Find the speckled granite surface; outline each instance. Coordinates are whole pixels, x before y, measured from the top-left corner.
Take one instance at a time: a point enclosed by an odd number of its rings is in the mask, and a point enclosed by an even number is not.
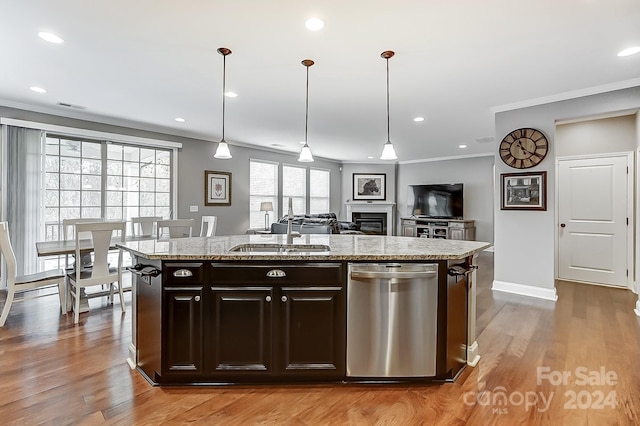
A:
[[[490,243],[452,240],[364,235],[321,234],[304,235],[294,238],[293,245],[328,245],[332,250],[324,252],[306,252],[302,251],[286,252],[234,252],[230,249],[243,244],[286,244],[286,235],[278,234],[258,234],[211,237],[199,237],[163,240],[152,240],[118,243],[117,246],[125,249],[135,255],[150,259],[171,260],[295,260],[352,261],[356,260],[375,261],[404,260],[446,260],[461,259],[477,253],[490,246]]]

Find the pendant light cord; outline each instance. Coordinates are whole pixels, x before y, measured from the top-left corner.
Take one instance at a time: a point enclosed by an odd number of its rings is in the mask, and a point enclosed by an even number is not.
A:
[[[226,56],[227,55],[223,54],[223,76],[222,109],[222,137],[221,142],[225,142],[225,104],[226,104],[225,100],[226,94],[225,96],[226,90]]]
[[[389,104],[390,106],[389,97],[389,59],[387,56],[386,61],[386,85],[387,89],[386,93],[387,99],[387,142],[390,142],[390,121]]]
[[[309,94],[309,66],[306,66],[306,95],[305,116],[305,146],[307,146],[308,123],[308,116]]]

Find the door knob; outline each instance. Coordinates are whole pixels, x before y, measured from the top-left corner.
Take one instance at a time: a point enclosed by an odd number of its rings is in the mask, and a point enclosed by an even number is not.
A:
[[[566,224],[565,223],[561,223],[560,226],[560,227],[565,228],[566,226]]]

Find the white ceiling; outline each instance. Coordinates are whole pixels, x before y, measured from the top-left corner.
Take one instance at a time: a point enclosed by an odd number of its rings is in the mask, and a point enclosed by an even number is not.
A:
[[[386,65],[379,53],[393,49],[397,55],[390,60],[390,134],[400,161],[493,153],[495,144],[476,140],[494,137],[493,111],[509,105],[524,105],[610,89],[640,85],[640,55],[616,57],[618,50],[640,44],[640,0],[404,0],[400,1],[362,0],[186,0],[0,0],[0,104],[214,141],[220,141],[222,117],[222,58],[216,48],[227,47],[234,51],[227,59],[227,88],[240,96],[226,101],[226,140],[231,144],[257,145],[272,148],[272,144],[283,144],[286,151],[299,151],[304,135],[306,73],[300,62],[308,57],[316,62],[309,70],[309,115],[308,142],[315,156],[345,161],[377,161],[386,138]],[[325,20],[325,28],[315,33],[304,28],[305,20],[313,15]],[[38,31],[53,31],[66,41],[58,46],[38,38]],[[44,95],[29,91],[31,85],[48,89]],[[411,120],[416,116],[426,117],[420,124]],[[83,108],[58,106],[59,101]],[[174,121],[175,116],[187,119],[183,124]]]

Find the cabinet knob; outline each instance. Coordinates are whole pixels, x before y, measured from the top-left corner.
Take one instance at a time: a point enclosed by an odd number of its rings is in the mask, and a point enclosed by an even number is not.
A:
[[[282,302],[286,302],[288,300],[287,296],[282,296],[281,298]]]
[[[266,296],[265,298],[266,302],[270,302],[272,300],[271,296]]]
[[[561,227],[563,228],[567,226],[566,225],[565,223],[561,223],[560,226]]]
[[[199,297],[201,296],[195,296],[194,299],[196,302],[199,302],[201,298]]]

